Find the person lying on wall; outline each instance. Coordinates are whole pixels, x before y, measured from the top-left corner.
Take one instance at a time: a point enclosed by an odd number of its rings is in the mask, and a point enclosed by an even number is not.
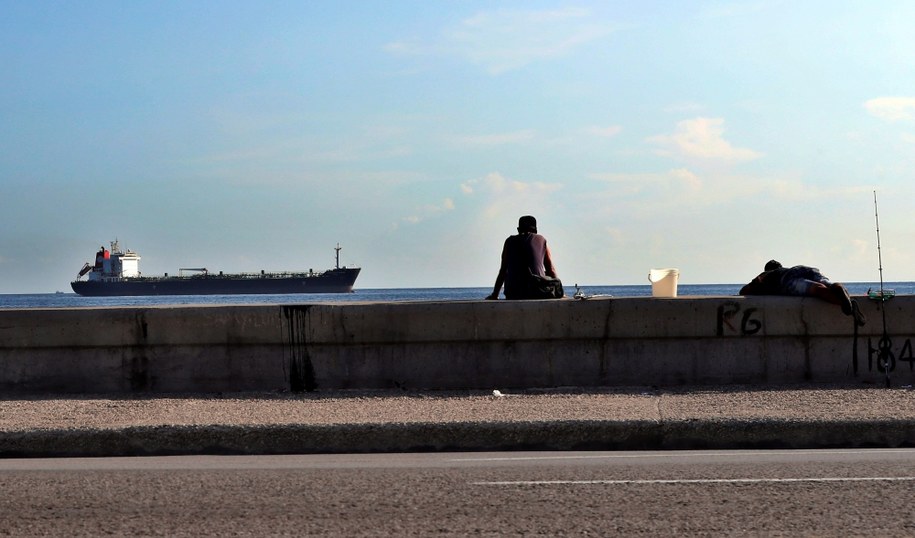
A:
[[[562,284],[557,275],[546,238],[538,233],[536,218],[529,215],[520,217],[517,229],[519,234],[510,236],[505,240],[502,251],[500,266],[492,292],[486,299],[497,300],[504,284],[505,298],[510,300],[560,298],[564,296]]]
[[[817,268],[801,265],[785,268],[779,261],[771,260],[764,266],[764,271],[740,289],[739,295],[771,295],[804,296],[815,297],[832,304],[839,305],[843,313],[853,317],[857,325],[862,326],[866,323],[866,318],[860,310],[856,300],[851,299],[847,289],[841,283],[833,283],[820,272]]]

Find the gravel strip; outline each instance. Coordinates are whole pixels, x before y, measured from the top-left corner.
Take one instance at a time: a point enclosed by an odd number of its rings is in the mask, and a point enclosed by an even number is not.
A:
[[[221,395],[117,396],[108,395],[80,396],[45,395],[0,399],[0,432],[19,432],[39,430],[102,429],[149,426],[189,426],[212,425],[243,426],[373,424],[536,422],[559,421],[668,421],[748,419],[809,420],[865,420],[898,419],[915,420],[915,391],[908,388],[888,389],[881,388],[815,387],[769,389],[729,387],[718,389],[714,388],[663,390],[648,388],[599,391],[571,389],[489,393],[475,392],[453,393],[430,392],[412,393],[394,392],[342,391],[299,394],[252,393]]]

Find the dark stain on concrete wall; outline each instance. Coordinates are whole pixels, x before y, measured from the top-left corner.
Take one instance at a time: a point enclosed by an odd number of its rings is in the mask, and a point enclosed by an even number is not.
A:
[[[142,392],[152,390],[149,369],[149,362],[147,357],[142,354],[142,350],[138,348],[137,354],[130,358],[126,367],[128,374],[129,387],[132,392]]]
[[[317,387],[316,374],[309,352],[307,338],[307,331],[310,305],[282,306],[286,328],[284,343],[284,348],[288,366],[290,390],[294,392],[314,391]]]

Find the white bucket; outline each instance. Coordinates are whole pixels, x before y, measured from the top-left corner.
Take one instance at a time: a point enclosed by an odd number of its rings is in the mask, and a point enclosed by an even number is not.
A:
[[[665,269],[651,269],[648,276],[649,281],[652,283],[652,297],[663,297],[670,298],[677,297],[677,290],[679,270],[675,268],[667,268]]]

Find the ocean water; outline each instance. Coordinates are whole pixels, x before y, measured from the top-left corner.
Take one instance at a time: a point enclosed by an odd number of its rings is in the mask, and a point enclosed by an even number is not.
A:
[[[237,295],[165,296],[131,297],[84,297],[71,293],[27,294],[0,294],[0,309],[25,308],[61,308],[84,307],[176,305],[277,304],[294,304],[340,302],[382,302],[481,300],[491,292],[491,288],[461,288],[356,289],[354,293],[340,294]],[[588,295],[623,297],[643,297],[651,295],[651,285],[581,285],[581,291]],[[678,296],[736,296],[743,284],[679,284]],[[915,293],[915,282],[884,282],[884,289],[894,289],[897,295],[909,295]],[[879,290],[879,283],[845,283],[852,295],[865,295],[869,289]],[[574,284],[565,286],[566,295],[572,296],[576,291]]]

